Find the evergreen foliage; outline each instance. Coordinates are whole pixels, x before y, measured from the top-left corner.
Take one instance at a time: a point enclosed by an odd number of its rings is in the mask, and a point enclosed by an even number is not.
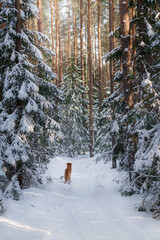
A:
[[[40,173],[45,170],[49,156],[53,155],[53,144],[60,133],[60,126],[56,121],[55,112],[56,106],[54,100],[58,98],[59,92],[56,87],[52,82],[56,76],[48,65],[44,62],[42,54],[43,50],[47,54],[52,52],[43,47],[42,42],[45,37],[43,34],[34,32],[26,28],[26,23],[31,17],[36,17],[38,11],[33,0],[25,0],[21,1],[21,33],[17,34],[15,29],[16,23],[15,10],[15,1],[4,0],[0,12],[0,24],[3,26],[0,30],[0,61],[1,65],[0,70],[0,95],[2,95],[0,105],[0,168],[1,174],[0,178],[4,180],[1,183],[3,191],[7,188],[5,192],[6,196],[11,193],[14,199],[18,199],[20,196],[18,186],[23,187],[27,187],[33,184],[41,183]],[[16,42],[17,36],[21,41],[21,52],[16,52]],[[41,44],[37,44],[37,39]]]
[[[86,127],[87,125],[87,109],[86,109],[88,102],[82,98],[82,94],[85,94],[85,89],[82,84],[80,72],[80,69],[75,65],[74,61],[71,61],[71,63],[66,69],[66,73],[64,73],[62,86],[61,87],[62,92],[62,96],[64,100],[61,107],[62,123],[62,131],[64,135],[64,137],[62,147],[64,152],[68,154],[68,156],[72,157],[77,154],[81,154],[85,152],[88,148],[88,131]]]
[[[102,159],[106,161],[115,157],[119,162],[119,170],[124,170],[128,172],[128,177],[126,180],[122,189],[122,194],[131,195],[135,193],[142,193],[144,197],[140,210],[150,209],[157,216],[160,212],[160,196],[159,192],[160,180],[160,172],[159,168],[160,164],[160,102],[159,98],[160,86],[159,70],[160,64],[160,33],[159,14],[158,10],[160,6],[157,1],[136,1],[136,16],[133,24],[136,24],[136,39],[135,43],[136,51],[130,71],[130,77],[132,80],[132,85],[134,97],[134,105],[126,111],[125,106],[123,89],[121,87],[122,76],[123,76],[121,71],[115,72],[114,80],[118,89],[110,96],[104,100],[103,107],[103,111],[101,115],[101,122],[102,126],[99,132],[98,137],[99,147],[101,155],[98,159]],[[116,53],[118,48],[114,48],[111,53],[106,54],[107,59],[119,57]],[[111,143],[113,135],[114,135],[115,143],[113,147]],[[117,126],[117,131],[113,132],[115,121]],[[117,59],[118,64],[119,59]]]

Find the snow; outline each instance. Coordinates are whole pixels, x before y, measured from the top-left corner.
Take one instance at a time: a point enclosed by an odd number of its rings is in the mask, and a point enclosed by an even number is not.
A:
[[[117,121],[116,119],[113,123],[113,125],[111,131],[113,133],[119,133],[119,126]]]
[[[38,106],[36,102],[32,99],[30,99],[25,109],[27,109],[25,110],[29,113],[33,111],[33,112],[37,112],[38,110]]]
[[[147,75],[147,77],[143,80],[141,85],[143,86],[141,87],[144,87],[148,85],[148,86],[152,86],[152,84],[150,74],[148,71],[146,71]]]
[[[19,99],[24,100],[28,98],[28,95],[26,91],[26,84],[27,83],[23,82],[19,92],[18,97]]]
[[[21,125],[21,131],[24,133],[30,133],[34,132],[34,125],[31,120],[32,119],[27,118],[29,117],[23,116],[20,123]]]
[[[8,116],[8,117],[3,123],[1,126],[0,130],[3,132],[5,131],[9,131],[8,132],[13,130],[15,126],[16,114],[14,113],[9,115]]]
[[[6,203],[7,211],[0,218],[0,224],[1,240],[11,240],[14,235],[14,239],[29,240],[70,240],[71,238],[75,240],[143,240],[159,240],[160,230],[160,222],[143,212],[138,212],[137,207],[140,202],[140,197],[136,195],[132,197],[122,197],[118,191],[119,187],[113,179],[118,175],[116,170],[111,169],[111,162],[105,164],[102,162],[95,163],[95,158],[89,158],[87,155],[74,158],[70,158],[61,155],[52,159],[48,169],[48,174],[54,178],[52,182],[44,182],[44,189],[30,188],[23,191],[23,198],[19,201],[15,201],[8,199]],[[65,184],[62,178],[67,162],[72,162],[72,180],[71,185]]]
[[[152,27],[149,23],[146,18],[144,18],[147,28],[147,33],[149,37],[152,37],[155,33],[152,28]]]

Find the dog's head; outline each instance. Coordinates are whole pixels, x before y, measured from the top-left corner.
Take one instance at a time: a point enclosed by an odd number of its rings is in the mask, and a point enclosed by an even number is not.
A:
[[[72,163],[67,163],[67,168],[71,169],[72,165]]]

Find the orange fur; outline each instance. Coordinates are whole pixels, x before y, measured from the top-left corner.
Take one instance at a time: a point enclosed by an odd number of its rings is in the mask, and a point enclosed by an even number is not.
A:
[[[71,175],[72,167],[72,163],[67,163],[67,169],[66,167],[64,175],[65,181],[65,183],[71,183]]]

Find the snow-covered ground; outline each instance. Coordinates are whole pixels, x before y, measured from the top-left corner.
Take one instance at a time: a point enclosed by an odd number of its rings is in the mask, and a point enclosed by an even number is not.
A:
[[[155,220],[144,212],[138,212],[136,208],[140,201],[139,196],[127,197],[122,197],[118,190],[119,186],[113,180],[116,175],[116,170],[111,169],[110,163],[104,165],[102,161],[95,165],[95,158],[90,158],[86,155],[71,159],[63,156],[58,156],[51,161],[48,169],[49,173],[54,179],[52,183],[45,185],[44,189],[31,188],[23,191],[23,199],[17,202],[12,200],[7,200],[7,210],[4,216],[0,216],[0,240],[10,240],[14,239],[27,240],[152,240],[160,240],[160,221]],[[72,175],[72,181],[71,185],[65,184],[62,178],[67,162],[72,162],[73,166]]]

